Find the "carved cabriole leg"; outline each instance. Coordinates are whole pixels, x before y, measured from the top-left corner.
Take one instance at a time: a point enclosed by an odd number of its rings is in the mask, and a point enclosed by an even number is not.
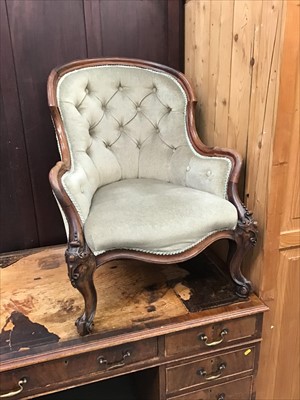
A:
[[[80,242],[75,240],[76,241],[69,242],[65,255],[68,268],[68,274],[73,287],[77,288],[84,298],[85,306],[85,312],[77,319],[76,324],[78,332],[81,336],[85,335],[91,332],[93,327],[93,321],[97,304],[97,296],[93,280],[93,275],[96,268],[96,262],[95,257],[88,248],[82,248]]]
[[[244,258],[246,254],[251,247],[254,247],[257,241],[257,222],[252,219],[252,214],[245,208],[245,213],[244,217],[242,221],[238,221],[237,227],[235,231],[235,235],[234,240],[229,242],[228,263],[231,276],[233,280],[236,284],[236,293],[241,297],[247,297],[252,289],[251,282],[245,278],[241,271],[241,265]]]

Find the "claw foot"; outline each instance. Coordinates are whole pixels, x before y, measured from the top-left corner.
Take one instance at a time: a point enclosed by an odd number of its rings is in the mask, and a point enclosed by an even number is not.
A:
[[[250,284],[246,284],[242,285],[237,285],[236,288],[236,293],[239,297],[243,298],[247,298],[250,293],[252,289]]]
[[[84,336],[91,333],[93,329],[94,324],[92,320],[86,320],[86,318],[84,314],[76,320],[75,324],[77,328],[77,330],[80,336]]]

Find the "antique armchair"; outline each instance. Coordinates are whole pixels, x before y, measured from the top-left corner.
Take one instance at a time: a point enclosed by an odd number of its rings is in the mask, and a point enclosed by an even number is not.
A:
[[[246,252],[256,241],[256,223],[240,200],[237,189],[237,185],[242,161],[240,156],[232,150],[207,147],[201,142],[195,128],[194,117],[195,99],[191,86],[183,74],[168,67],[145,61],[119,58],[103,58],[77,61],[52,70],[48,80],[48,100],[57,136],[61,159],[50,172],[50,182],[64,219],[68,238],[66,257],[69,277],[73,286],[78,289],[84,298],[85,309],[83,314],[76,322],[79,335],[85,335],[91,331],[97,300],[93,279],[95,269],[108,261],[116,259],[136,259],[154,263],[177,263],[192,258],[218,239],[229,239],[228,267],[237,292],[241,297],[247,297],[251,289],[251,283],[241,273],[241,262]]]

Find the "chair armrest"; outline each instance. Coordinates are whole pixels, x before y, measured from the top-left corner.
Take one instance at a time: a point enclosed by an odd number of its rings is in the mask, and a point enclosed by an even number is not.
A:
[[[69,169],[63,161],[59,161],[50,171],[49,175],[49,179],[53,192],[58,204],[63,217],[68,237],[68,243],[75,241],[79,243],[82,248],[84,246],[85,242],[82,223],[79,214],[70,198],[67,193],[62,183],[62,177]]]
[[[171,182],[216,195],[216,196],[227,199],[228,197],[228,184],[230,173],[232,169],[232,162],[230,158],[222,156],[222,154],[213,153],[212,155],[199,153],[190,143],[188,146],[183,146],[178,149],[174,155],[171,164]]]
[[[187,130],[188,140],[194,151],[200,157],[219,159],[219,158],[227,160],[230,164],[230,168],[228,172],[226,170],[224,178],[226,185],[226,196],[231,203],[234,204],[237,209],[239,222],[246,223],[252,222],[251,214],[241,200],[238,191],[238,185],[242,164],[242,158],[235,150],[224,148],[206,146],[201,140],[197,132],[195,125],[195,107],[197,102],[194,100],[188,102],[187,109],[187,119],[188,123]]]

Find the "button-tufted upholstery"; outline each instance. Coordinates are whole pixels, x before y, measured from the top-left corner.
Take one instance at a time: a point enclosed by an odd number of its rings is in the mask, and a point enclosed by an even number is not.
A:
[[[115,248],[137,249],[160,254],[180,253],[199,242],[212,233],[221,230],[234,229],[237,222],[236,208],[226,199],[227,183],[231,167],[230,158],[201,156],[193,149],[187,134],[187,99],[184,89],[174,76],[166,72],[126,65],[100,65],[80,69],[64,74],[57,83],[57,99],[71,154],[71,169],[61,177],[63,186],[76,208],[83,224],[86,241],[96,255]]]
[[[251,283],[242,275],[241,266],[244,255],[256,243],[257,227],[251,213],[241,201],[238,192],[238,184],[242,163],[240,156],[233,150],[205,146],[197,134],[194,121],[195,99],[192,88],[183,74],[168,67],[141,60],[114,58],[100,58],[75,61],[52,70],[48,79],[48,102],[57,136],[61,159],[51,170],[49,176],[52,189],[63,215],[68,235],[68,245],[65,253],[70,281],[82,294],[85,304],[84,313],[75,321],[80,336],[91,332],[97,304],[97,294],[92,277],[96,269],[107,262],[120,259],[134,259],[146,262],[171,264],[186,261],[196,256],[217,240],[228,239],[227,265],[237,294],[241,297],[247,297],[251,290]]]
[[[212,233],[222,229],[234,229],[236,221],[236,209],[231,203],[221,198],[206,192],[158,180],[148,179],[128,179],[109,184],[97,190],[93,199],[91,209],[84,228],[86,239],[92,251],[97,255],[101,250],[114,248],[141,249],[146,252],[153,252],[157,254],[175,254],[191,247]]]

